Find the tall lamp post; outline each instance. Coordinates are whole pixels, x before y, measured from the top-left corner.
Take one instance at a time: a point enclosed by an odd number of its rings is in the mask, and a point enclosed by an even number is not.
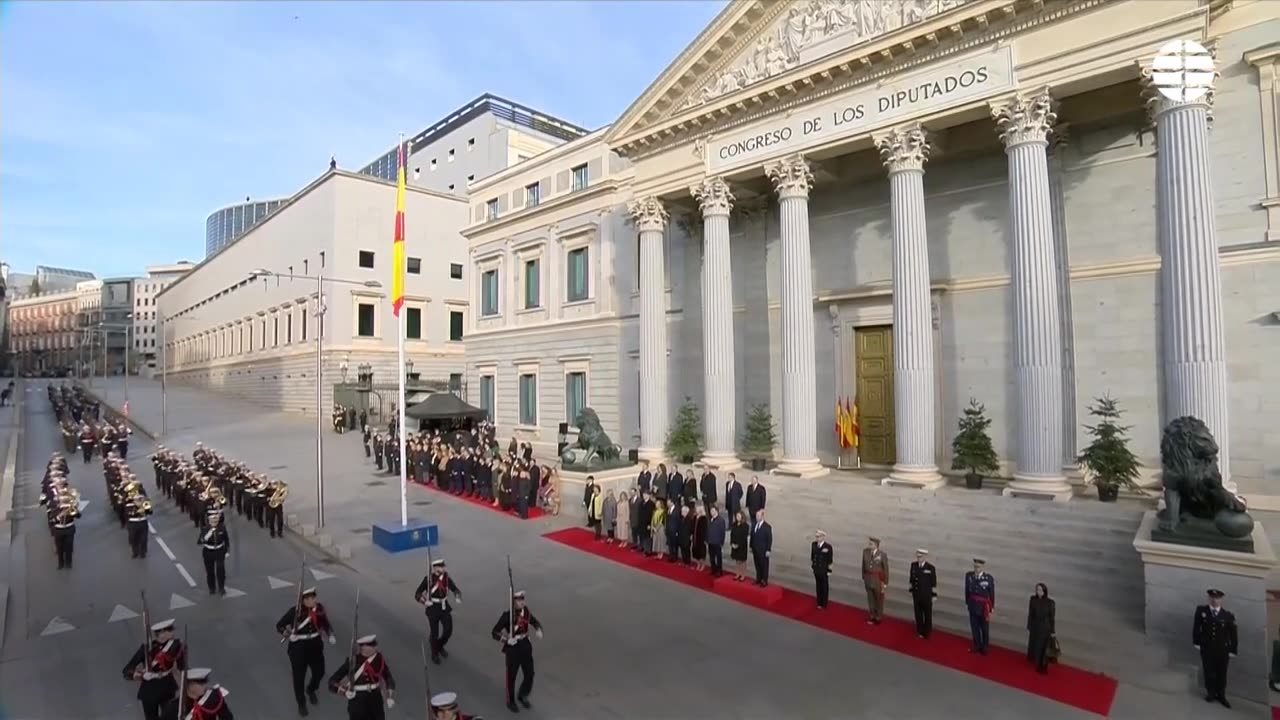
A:
[[[168,339],[166,326],[169,322],[180,320],[184,321],[191,320],[198,320],[198,317],[181,315],[174,318],[168,318],[158,309],[157,313],[158,329],[161,340],[160,353],[161,379],[161,408],[162,412],[161,423],[161,438],[167,437],[167,351]]]
[[[373,280],[359,281],[327,277],[323,274],[325,253],[321,251],[319,266],[315,277],[317,304],[315,315],[317,319],[316,346],[316,389],[317,411],[316,438],[316,487],[317,497],[316,520],[317,529],[324,528],[323,438],[324,430],[323,397],[323,339],[324,317],[327,310],[323,292],[325,283],[362,286],[369,288],[382,288],[381,282]],[[311,280],[310,276],[301,276],[291,273],[282,273],[263,268],[259,268],[250,273],[250,280],[269,277]]]

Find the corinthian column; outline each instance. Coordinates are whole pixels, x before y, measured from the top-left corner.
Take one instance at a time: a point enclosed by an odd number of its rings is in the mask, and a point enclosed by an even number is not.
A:
[[[1054,230],[1047,157],[1048,138],[1056,118],[1052,96],[1045,90],[1028,98],[1020,96],[992,109],[1008,158],[1010,195],[1009,200],[1012,275],[1011,282],[1014,325],[1014,357],[1016,408],[1016,468],[1014,478],[1004,490],[1005,495],[1032,495],[1067,501],[1073,492],[1063,473],[1063,388],[1062,317],[1055,261]]]
[[[734,198],[726,182],[719,178],[708,178],[690,188],[691,193],[701,206],[704,222],[703,236],[702,301],[706,445],[703,463],[713,468],[725,470],[740,467],[735,451],[736,429],[736,396],[734,335],[729,217]]]
[[[1161,293],[1165,410],[1165,421],[1188,415],[1204,421],[1219,445],[1219,465],[1225,486],[1234,492],[1236,484],[1230,481],[1228,399],[1229,390],[1224,337],[1220,263],[1216,236],[1215,207],[1208,142],[1213,94],[1212,90],[1193,100],[1173,100],[1157,93],[1150,100],[1157,136],[1157,225],[1161,258]]]
[[[655,461],[663,459],[668,425],[668,385],[664,242],[668,214],[656,197],[632,201],[628,207],[639,233],[640,258],[639,277],[640,308],[639,317],[640,340],[639,345],[641,434],[640,457]]]
[[[779,197],[781,234],[782,390],[782,428],[784,456],[778,470],[784,473],[810,477],[827,474],[817,459],[816,440],[816,372],[812,275],[808,206],[809,191],[813,183],[813,174],[803,156],[796,155],[766,166],[766,172],[774,184]]]
[[[924,130],[917,124],[889,132],[876,140],[890,180],[893,241],[892,258],[894,387],[896,463],[890,476],[882,484],[898,484],[934,489],[946,484],[936,466],[936,432],[933,329],[923,175],[930,148]]]

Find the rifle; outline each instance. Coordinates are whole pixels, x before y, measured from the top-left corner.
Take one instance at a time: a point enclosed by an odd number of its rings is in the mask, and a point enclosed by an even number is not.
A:
[[[141,591],[142,613],[142,626],[144,638],[142,645],[144,657],[144,662],[145,672],[151,672],[152,666],[150,649],[151,633],[151,618],[148,607],[145,590]]]
[[[431,606],[431,597],[434,581],[433,569],[434,571],[433,555],[429,544],[427,547],[428,562],[427,581],[427,596],[424,600],[424,605]]]
[[[184,720],[183,709],[184,704],[187,699],[186,690],[186,679],[189,666],[190,668],[189,655],[189,627],[184,624],[184,629],[183,646],[179,655],[181,668],[177,702],[177,720]]]
[[[514,584],[512,571],[509,554],[507,556],[507,565],[509,584],[509,611],[508,613],[509,619],[507,639],[514,637],[514,615],[515,611],[514,600]]]
[[[422,641],[421,648],[423,664],[424,682],[426,694],[427,718],[430,720],[433,716],[433,710],[431,702],[432,694],[430,682],[429,659],[426,643]]]
[[[292,627],[288,635],[282,636],[280,643],[283,644],[289,641],[289,635],[295,634],[299,623],[299,617],[303,611],[303,597],[305,578],[306,563],[304,558],[301,564],[298,586],[298,590],[295,603],[295,614],[292,623]]]
[[[358,625],[359,608],[360,588],[357,588],[352,630],[353,633],[350,648],[348,666],[348,672],[346,680],[346,690],[349,691],[354,687],[354,683],[355,674],[360,664],[360,659],[359,646],[356,640],[359,638]]]

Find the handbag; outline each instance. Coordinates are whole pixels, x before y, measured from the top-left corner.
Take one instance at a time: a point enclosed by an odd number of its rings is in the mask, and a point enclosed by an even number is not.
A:
[[[1050,639],[1049,647],[1047,651],[1047,660],[1052,663],[1057,663],[1061,655],[1061,647],[1058,638],[1054,634]]]

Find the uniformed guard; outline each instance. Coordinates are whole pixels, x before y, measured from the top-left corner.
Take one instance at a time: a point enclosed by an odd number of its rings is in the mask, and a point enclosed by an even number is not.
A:
[[[815,532],[815,539],[811,544],[811,563],[816,585],[815,596],[817,607],[823,609],[827,608],[829,596],[829,582],[834,560],[834,551],[832,546],[826,542],[826,533],[820,529]]]
[[[185,649],[181,641],[174,637],[175,619],[169,619],[153,624],[150,629],[152,637],[147,645],[140,645],[121,672],[126,680],[140,683],[136,696],[142,702],[145,720],[158,720],[162,717],[161,712],[166,704],[177,696],[178,686],[175,674],[186,667]]]
[[[97,441],[95,433],[89,425],[86,423],[82,425],[80,433],[80,445],[83,456],[83,461],[86,465],[91,461]]]
[[[1206,702],[1217,702],[1227,708],[1232,707],[1226,697],[1226,689],[1229,660],[1237,654],[1238,648],[1237,626],[1234,614],[1222,607],[1223,591],[1211,588],[1207,592],[1209,604],[1197,606],[1193,623],[1193,644],[1200,653],[1206,694]]]
[[[282,480],[276,480],[271,483],[266,492],[265,509],[265,518],[270,537],[278,538],[283,537],[285,512],[283,506],[288,494],[288,485]]]
[[[323,605],[318,602],[316,589],[312,587],[301,591],[299,604],[289,608],[276,625],[276,630],[288,644],[288,654],[291,666],[293,690],[299,714],[303,716],[308,715],[307,700],[313,705],[318,704],[317,691],[324,680],[325,666],[323,641],[325,637],[331,645],[337,642]],[[309,669],[311,677],[308,683],[306,676]]]
[[[862,554],[861,571],[867,596],[868,610],[868,624],[880,624],[883,618],[884,600],[885,592],[889,582],[889,562],[886,554],[881,550],[879,538],[869,536],[867,545]]]
[[[72,566],[76,528],[76,519],[80,518],[78,495],[66,487],[58,496],[50,512],[52,525],[51,527],[59,569],[70,569]]]
[[[454,603],[461,604],[461,592],[446,570],[446,563],[442,558],[432,561],[430,574],[423,578],[414,595],[416,600],[425,605],[430,631],[431,662],[439,664],[441,657],[448,657],[446,646],[453,632],[452,609],[448,596],[453,595]]]
[[[460,711],[457,694],[452,692],[445,692],[434,695],[430,699],[431,715],[429,720],[484,720],[478,716],[465,715]]]
[[[359,637],[356,641],[357,649],[356,657],[348,657],[329,679],[329,688],[336,693],[341,693],[348,699],[347,712],[349,720],[385,720],[385,709],[394,708],[395,680],[383,655],[378,650],[376,634]],[[358,663],[358,667],[352,668],[353,662]]]
[[[989,628],[990,616],[995,611],[996,593],[996,579],[985,571],[985,559],[973,558],[973,570],[966,573],[964,581],[965,600],[969,616],[972,640],[971,653],[986,655],[989,642]]]
[[[531,627],[540,639],[543,635],[542,626],[526,605],[526,595],[524,591],[512,593],[512,608],[503,612],[491,631],[493,639],[502,643],[506,668],[506,707],[513,712],[520,712],[516,700],[525,708],[532,707],[528,697],[532,691],[534,678],[534,662],[532,644],[528,636]],[[518,673],[522,674],[522,681],[517,692],[515,682]]]
[[[915,622],[918,638],[927,639],[932,632],[932,604],[936,594],[936,568],[927,560],[928,550],[920,547],[916,552],[915,562],[911,565],[909,576],[909,591],[912,596]]]
[[[208,518],[208,526],[199,533],[198,542],[202,547],[202,557],[206,575],[206,580],[209,594],[226,595],[226,573],[225,560],[230,548],[230,539],[224,523],[221,511],[210,511]]]
[[[126,491],[128,499],[125,505],[125,514],[127,526],[129,544],[133,558],[146,558],[149,544],[149,535],[148,518],[153,512],[152,504],[142,487],[141,483],[135,480],[129,480]]]
[[[184,698],[175,698],[166,704],[164,720],[235,720],[226,700],[230,692],[218,685],[210,683],[212,670],[206,668],[190,669],[185,675]]]

